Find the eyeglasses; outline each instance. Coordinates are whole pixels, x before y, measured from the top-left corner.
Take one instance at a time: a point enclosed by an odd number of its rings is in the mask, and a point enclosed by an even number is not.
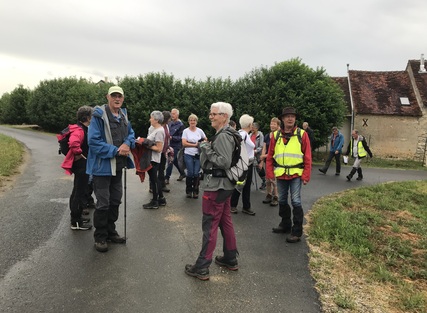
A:
[[[211,113],[213,112],[209,113],[209,117],[212,117],[210,116],[215,117],[218,115],[222,115],[225,113]]]

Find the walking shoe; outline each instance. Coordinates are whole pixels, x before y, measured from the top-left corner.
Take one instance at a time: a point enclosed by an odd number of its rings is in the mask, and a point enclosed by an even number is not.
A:
[[[249,208],[245,209],[243,207],[242,212],[243,213],[250,215],[255,215],[256,213]]]
[[[191,196],[195,199],[199,198],[198,197],[198,194],[197,193],[193,193],[193,196]]]
[[[352,177],[349,176],[351,175],[347,175],[346,177],[348,181],[351,181]]]
[[[216,256],[215,259],[215,263],[221,266],[223,266],[232,271],[235,271],[239,269],[237,259],[227,260],[226,260],[224,256]]]
[[[165,179],[165,185],[168,185],[169,183],[169,179]]]
[[[162,191],[168,193],[170,192],[170,189],[166,187],[164,187],[163,186]]]
[[[192,198],[192,193],[187,193],[186,196],[188,198]]]
[[[159,208],[159,204],[158,201],[152,200],[148,203],[143,205],[143,209],[157,209]]]
[[[290,234],[291,232],[291,228],[286,228],[279,224],[279,226],[277,227],[273,227],[272,230],[273,233],[281,233]]]
[[[126,238],[119,235],[120,234],[116,234],[114,235],[110,235],[107,237],[107,241],[110,242],[121,244],[126,242]]]
[[[359,181],[363,179],[363,177],[358,177],[355,179]]]
[[[185,177],[186,179],[186,175],[185,174],[181,174],[177,180],[178,181],[182,181]]]
[[[270,206],[277,206],[279,204],[278,201],[278,197],[274,196],[270,204]]]
[[[74,230],[80,230],[84,231],[89,230],[93,227],[92,226],[91,224],[85,224],[82,222],[72,222],[71,225],[71,229]]]
[[[292,235],[288,237],[287,236],[286,241],[289,243],[296,243],[300,241],[301,239],[301,238],[297,236]]]
[[[202,269],[198,268],[197,269],[195,265],[187,264],[185,267],[185,273],[190,276],[195,277],[203,281],[209,280],[209,268],[204,268]]]
[[[232,214],[237,214],[238,212],[236,207],[232,207],[231,206],[230,211]]]
[[[266,188],[266,184],[267,183],[263,182],[260,187],[259,189],[261,190],[265,190]]]
[[[107,252],[108,250],[108,246],[106,242],[107,241],[102,241],[100,242],[95,242],[95,249],[99,252]]]
[[[166,203],[166,198],[164,197],[160,197],[162,198],[159,198],[158,202],[159,206],[166,206],[167,202]]]
[[[271,194],[267,194],[265,199],[262,201],[264,204],[268,204],[271,203],[272,199],[272,195]]]
[[[324,174],[326,174],[326,171],[322,169],[319,169],[320,172]]]
[[[337,172],[336,174],[335,172],[335,176],[339,176],[341,174]]]

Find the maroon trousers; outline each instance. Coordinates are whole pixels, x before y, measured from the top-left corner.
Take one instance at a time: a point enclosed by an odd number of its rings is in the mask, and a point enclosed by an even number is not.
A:
[[[220,228],[223,239],[223,248],[225,259],[233,259],[236,257],[237,251],[236,239],[233,225],[230,210],[230,195],[218,204],[217,197],[221,191],[205,191],[202,198],[202,209],[203,211],[202,226],[203,237],[202,242],[202,248],[199,256],[196,262],[196,268],[205,268],[209,267],[212,261],[213,255],[216,245],[218,231],[218,227]]]

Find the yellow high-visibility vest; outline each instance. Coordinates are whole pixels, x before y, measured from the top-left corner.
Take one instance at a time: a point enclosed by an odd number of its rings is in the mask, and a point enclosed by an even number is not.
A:
[[[297,127],[285,146],[280,130],[275,132],[274,136],[276,139],[276,143],[274,151],[273,159],[274,167],[274,173],[276,177],[280,177],[284,174],[291,176],[295,174],[302,176],[304,165],[301,140],[304,130]]]

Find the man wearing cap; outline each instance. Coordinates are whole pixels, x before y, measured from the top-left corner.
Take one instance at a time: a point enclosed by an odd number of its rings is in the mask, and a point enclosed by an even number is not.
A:
[[[88,140],[89,150],[87,162],[87,174],[93,175],[94,192],[97,198],[96,209],[93,216],[95,230],[94,234],[96,251],[103,252],[108,251],[107,241],[117,243],[125,243],[126,238],[122,237],[117,233],[115,223],[118,218],[122,195],[122,171],[125,167],[130,168],[134,168],[133,162],[130,156],[130,149],[135,147],[135,139],[134,132],[128,119],[126,109],[121,108],[124,100],[124,93],[122,88],[118,86],[112,86],[109,90],[107,96],[108,103],[101,106],[96,106],[93,114],[91,123],[88,130]]]
[[[276,176],[279,199],[279,214],[281,221],[278,227],[273,228],[273,233],[286,233],[291,234],[286,238],[286,242],[293,243],[299,242],[303,232],[303,222],[304,214],[301,201],[301,184],[307,185],[310,179],[312,162],[310,141],[307,133],[296,126],[296,110],[292,107],[285,108],[280,116],[282,123],[280,129],[273,133],[270,139],[270,143],[266,160],[266,175],[267,179],[274,179]],[[293,218],[291,220],[291,208],[288,202],[288,193],[290,193],[293,210],[292,211]]]

